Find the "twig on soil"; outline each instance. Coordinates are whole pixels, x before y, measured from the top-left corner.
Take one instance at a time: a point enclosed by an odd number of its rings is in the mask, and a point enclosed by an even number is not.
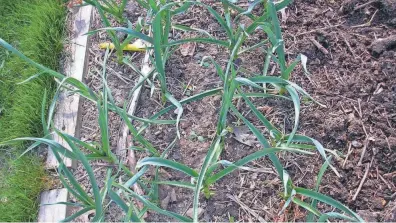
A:
[[[247,212],[254,216],[259,222],[266,222],[263,218],[256,213],[256,211],[255,211],[250,208],[245,204],[238,199],[237,197],[230,194],[225,195],[230,199],[235,202],[239,205],[240,205],[242,209],[243,209]]]
[[[392,186],[379,174],[378,173],[379,178],[386,184],[389,190],[392,190]]]
[[[392,172],[384,174],[385,177],[393,177],[393,175],[396,175],[396,171]]]
[[[342,23],[336,25],[325,27],[312,30],[309,31],[296,34],[295,37],[303,35],[312,33],[328,29],[337,27],[341,26],[344,22],[340,22]]]
[[[358,166],[362,165],[362,162],[366,152],[368,146],[369,140],[369,136],[367,132],[362,119],[363,117],[363,115],[361,107],[361,101],[362,100],[358,99],[358,109],[355,108],[357,107],[354,107],[357,112],[358,112],[362,126],[364,132],[366,136],[365,140],[364,141],[363,149],[361,155],[361,156],[358,162]]]
[[[356,192],[355,193],[355,194],[352,199],[352,201],[355,201],[365,181],[367,177],[369,171],[370,165],[370,163],[367,163],[365,173],[362,179]]]
[[[354,51],[353,51],[351,46],[343,34],[342,36],[343,38],[345,43],[346,43],[348,50],[350,51],[354,58],[356,58],[356,55],[354,53]]]
[[[352,143],[349,144],[348,152],[342,165],[343,169],[344,168],[346,163],[348,159],[350,154],[353,152]]]
[[[309,38],[309,39],[320,51],[326,55],[330,53],[318,42],[312,37]]]
[[[370,26],[375,16],[379,10],[377,9],[374,13],[370,20],[366,23],[359,25],[349,27],[351,28],[359,28],[363,27]]]
[[[366,152],[369,140],[368,141],[368,136],[366,136],[366,140],[365,138],[363,148],[360,159],[359,160],[357,165],[359,166],[362,165],[362,162]]]
[[[353,12],[363,8],[373,3],[379,2],[379,0],[373,0],[368,2],[355,7],[353,10]]]

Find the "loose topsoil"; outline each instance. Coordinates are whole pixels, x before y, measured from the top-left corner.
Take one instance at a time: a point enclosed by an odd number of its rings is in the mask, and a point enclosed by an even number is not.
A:
[[[300,54],[307,55],[309,74],[304,74],[302,67],[297,67],[291,79],[326,107],[320,106],[302,97],[301,119],[298,132],[316,139],[328,149],[335,151],[332,161],[341,176],[337,177],[331,170],[327,170],[320,187],[320,192],[331,196],[356,211],[368,221],[396,221],[396,131],[396,28],[396,4],[395,0],[359,1],[298,0],[289,6],[281,17],[288,64]],[[208,200],[201,196],[201,221],[230,221],[231,217],[239,221],[305,221],[306,211],[292,204],[284,213],[278,215],[284,203],[281,198],[282,186],[268,159],[263,158],[249,164],[250,171],[240,170],[222,179],[213,186],[214,195]],[[176,51],[170,58],[166,66],[168,89],[178,100],[223,85],[213,66],[199,66],[203,56],[210,56],[223,66],[228,61],[226,49],[204,44],[197,44]],[[168,153],[168,158],[199,169],[215,133],[221,98],[218,94],[184,106],[183,121],[181,125],[181,138]],[[296,186],[314,188],[317,174],[323,162],[319,154],[313,156],[285,153],[278,155]],[[107,68],[109,85],[117,103],[121,105],[139,77],[128,67],[117,63],[113,54],[109,60]],[[294,110],[291,102],[277,99],[252,99],[256,106],[278,127],[286,132],[292,131],[294,120]],[[175,17],[173,22],[207,30],[212,35],[220,39],[226,37],[215,19],[206,11],[197,6],[190,9],[186,14]],[[160,186],[161,208],[188,215],[192,204],[192,191],[174,187]],[[105,33],[99,32],[91,38],[92,44],[89,57],[89,71],[84,81],[95,90],[101,89],[100,75],[104,54],[96,45],[100,42],[110,41]],[[100,135],[97,123],[97,110],[95,104],[85,101],[83,105],[82,128],[81,139],[98,142]],[[260,149],[254,138],[249,145],[240,142],[231,135],[227,137],[221,159],[235,161]],[[175,126],[153,125],[143,135],[162,152],[176,137]],[[144,87],[136,116],[148,118],[163,108],[158,89],[150,97],[150,88]],[[258,50],[241,55],[241,65],[253,73],[261,73],[265,54]],[[116,148],[121,122],[118,116],[110,113],[111,147]],[[185,175],[163,168],[160,175],[163,180],[189,180]],[[125,13],[132,22],[136,21],[142,11],[134,3],[130,2]],[[111,204],[106,221],[121,221],[123,217],[115,204]],[[102,186],[106,168],[103,163],[92,163],[99,182]],[[249,111],[245,103],[240,103],[239,110],[251,121],[266,131]],[[86,189],[90,190],[84,171],[79,167],[75,172]],[[175,220],[149,212],[146,221],[162,221]],[[143,56],[139,53],[129,54],[131,60],[139,66]],[[95,11],[92,30],[102,27],[99,15]],[[266,37],[261,33],[250,37],[249,43],[256,43]],[[231,112],[228,118],[228,125],[238,126],[239,122]],[[171,37],[175,39],[186,38],[189,34],[173,31]],[[278,69],[270,64],[271,75],[278,75]],[[175,119],[176,114],[169,112],[163,119]],[[219,3],[204,1],[220,11]],[[332,211],[330,207],[319,204],[319,210]],[[364,180],[359,193],[355,196],[363,178]],[[248,2],[240,2],[241,6],[247,7]],[[136,153],[137,160],[144,155]],[[240,76],[252,76],[241,72]]]

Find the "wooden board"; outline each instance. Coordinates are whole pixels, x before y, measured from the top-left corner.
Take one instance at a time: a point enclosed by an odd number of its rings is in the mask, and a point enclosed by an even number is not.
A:
[[[40,206],[38,217],[38,222],[58,222],[64,219],[68,216],[67,207],[66,205],[57,204],[55,205],[48,205]],[[67,202],[68,200],[68,193],[67,189],[55,189],[53,190],[45,191],[41,193],[40,203],[41,205],[46,204],[51,204],[59,202]]]
[[[66,64],[65,71],[65,75],[69,76],[81,81],[83,80],[83,76],[87,69],[87,50],[89,46],[88,41],[88,35],[83,35],[89,31],[93,7],[91,6],[85,6],[79,8],[75,15],[73,17],[73,34],[71,42],[71,58],[70,63]],[[54,116],[54,124],[57,129],[72,136],[79,137],[80,131],[80,116],[81,118],[80,109],[80,95],[67,95],[67,91],[60,94],[56,112]],[[46,169],[53,169],[58,167],[58,163],[51,149],[49,149],[46,165]],[[64,140],[55,134],[54,139],[59,143],[69,149],[71,149]],[[75,162],[69,159],[64,157],[64,162],[67,167],[75,168]]]

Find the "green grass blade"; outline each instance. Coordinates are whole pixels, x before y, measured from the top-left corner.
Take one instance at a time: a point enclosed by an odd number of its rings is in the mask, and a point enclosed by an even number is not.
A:
[[[277,129],[261,112],[257,110],[257,109],[250,100],[246,97],[244,93],[240,92],[242,93],[240,93],[243,98],[251,110],[270,132],[274,132],[277,135],[282,135],[282,132]]]
[[[181,187],[194,190],[195,189],[195,185],[191,184],[191,183],[176,181],[151,181],[148,183],[157,184],[167,185]]]
[[[221,67],[212,57],[208,56],[204,56],[201,61],[200,66],[203,66],[204,62],[206,62],[208,60],[214,65],[217,73],[224,82],[224,73],[222,68]]]
[[[160,154],[154,146],[138,133],[137,129],[133,126],[128,117],[125,110],[123,109],[118,109],[117,112],[121,117],[131,133],[137,141],[143,145],[145,149],[146,149],[151,153],[156,156],[159,156]]]
[[[44,138],[26,137],[20,137],[22,138],[13,139],[8,141],[2,142],[0,142],[0,146],[3,146],[10,145],[17,142],[22,141],[33,141],[42,143],[47,145],[50,146],[51,149],[63,155],[68,158],[73,159],[77,159],[76,155],[75,154],[71,152],[60,144],[53,140]]]
[[[287,68],[284,73],[285,79],[288,80],[290,79],[291,72],[293,71],[296,66],[301,60],[301,55],[299,55],[292,64],[288,67]]]
[[[203,38],[197,37],[199,38],[189,38],[178,40],[172,41],[163,46],[165,47],[174,46],[175,46],[187,43],[194,42],[205,43],[214,44],[220,46],[229,47],[230,43],[227,41],[219,40],[212,38]]]
[[[302,207],[308,211],[309,211],[309,214],[313,214],[317,216],[320,216],[321,214],[316,208],[305,202],[304,202],[301,200],[295,197],[293,197],[292,200],[293,203],[297,204],[297,205]]]
[[[169,39],[169,35],[171,31],[171,15],[170,10],[166,10],[160,13],[164,14],[162,16],[165,24],[164,25],[163,38],[162,42],[163,44],[167,44]]]
[[[112,200],[113,201],[122,209],[123,209],[125,213],[128,213],[129,209],[126,203],[122,200],[120,196],[112,190],[109,190],[109,195]],[[135,213],[132,213],[131,215],[131,219],[129,219],[133,222],[141,222],[141,220],[137,217]]]
[[[280,23],[278,18],[276,8],[274,2],[273,4],[273,0],[268,0],[267,4],[268,6],[269,13],[271,17],[272,22],[275,35],[280,44],[279,47],[276,48],[276,51],[278,56],[280,69],[282,74],[282,78],[284,78],[285,80],[284,73],[285,69],[286,71],[286,62],[284,49],[283,38],[282,36]]]
[[[101,143],[102,143],[101,147],[105,154],[109,156],[113,155],[110,149],[109,127],[108,118],[108,91],[107,84],[103,84],[103,99],[97,101],[97,105],[99,113],[99,124],[101,135]],[[107,60],[109,56],[109,49],[106,49],[106,50],[102,67],[103,72],[101,76],[102,76],[102,81],[103,83],[107,83],[106,72],[106,66]]]
[[[147,172],[148,168],[148,166],[145,166],[140,170],[130,179],[126,182],[123,186],[128,188],[135,184],[139,179],[142,176]]]
[[[278,11],[284,8],[289,5],[289,4],[293,2],[293,0],[283,0],[281,1],[276,3],[275,5],[276,11]]]
[[[222,135],[219,135],[215,141],[213,141],[208,151],[204,161],[202,165],[194,191],[193,206],[193,220],[194,222],[198,222],[198,218],[199,198],[200,193],[206,174],[206,172],[211,164],[213,158],[218,150],[222,150],[221,149],[220,143],[222,139]]]
[[[329,161],[325,152],[325,149],[322,144],[318,141],[310,137],[301,135],[295,135],[296,137],[292,140],[299,142],[313,143],[320,154],[325,161],[326,162],[328,162],[330,167],[337,176],[340,177],[340,175],[333,165],[331,165]],[[286,140],[287,139],[291,138],[289,136],[285,136]]]
[[[103,30],[110,31],[114,31],[126,33],[134,37],[145,41],[151,44],[155,43],[154,42],[153,38],[146,35],[142,33],[135,31],[135,30],[124,27],[105,27],[107,28],[102,28],[88,32],[84,35],[92,35],[98,32]]]
[[[69,169],[64,165],[63,161],[62,161],[59,166],[59,170],[58,172],[62,173],[66,176],[69,181],[69,182],[73,187],[80,197],[84,198],[84,200],[87,206],[88,205],[92,206],[94,205],[94,201],[92,199],[87,193],[81,186]]]
[[[187,11],[192,4],[193,3],[188,2],[186,3],[183,4],[183,5],[176,9],[171,12],[171,15],[175,15],[183,13]]]
[[[237,77],[236,76],[235,81],[241,84],[250,86],[260,89],[264,89],[263,87],[254,82],[247,78],[241,77]]]
[[[142,167],[146,165],[160,166],[167,167],[172,169],[177,170],[186,174],[192,177],[198,177],[198,173],[194,170],[191,168],[177,162],[158,157],[146,157],[139,161],[136,166],[138,168]]]
[[[332,206],[354,217],[357,221],[362,222],[364,222],[364,220],[354,212],[350,209],[344,205],[332,198],[328,196],[303,188],[297,187],[295,188],[294,188],[298,194],[303,195],[310,198],[315,199],[322,202]]]
[[[176,128],[178,138],[180,139],[179,123],[182,115],[183,113],[183,108],[180,102],[175,99],[170,93],[166,92],[165,95],[165,96],[172,104],[176,106],[177,110]]]
[[[95,219],[97,219],[103,216],[104,212],[103,211],[101,198],[99,188],[93,171],[88,161],[84,155],[78,147],[74,145],[74,144],[69,137],[69,136],[58,131],[56,131],[58,135],[62,137],[68,144],[81,162],[85,169],[88,175],[93,190],[93,194],[95,198],[95,214],[96,212]]]
[[[348,222],[356,222],[356,219],[350,217],[339,213],[333,212],[327,212],[329,213],[325,213],[319,217],[318,222],[324,222],[322,223],[328,222],[327,219],[332,218],[339,219],[343,219],[347,221]]]
[[[160,214],[162,214],[176,219],[182,222],[191,222],[191,219],[187,217],[185,217],[173,212],[164,210],[160,208],[146,199],[142,196],[137,194],[133,191],[128,188],[122,187],[124,186],[117,184],[115,184],[113,185],[124,190],[129,193],[135,198],[142,202],[145,206],[154,211]]]
[[[69,202],[56,202],[56,203],[40,204],[40,206],[56,205],[64,205],[76,207],[85,207],[85,205],[84,204]]]
[[[229,39],[233,39],[233,33],[230,26],[227,23],[218,12],[211,7],[203,4],[200,4],[207,8],[208,11],[215,17],[218,22],[226,32]]]
[[[290,86],[286,85],[288,86],[285,86],[286,89],[289,93],[293,101],[294,107],[295,112],[294,125],[293,129],[289,136],[287,141],[287,145],[289,145],[292,141],[293,138],[297,131],[299,121],[300,109],[300,100],[298,94],[296,90]]]
[[[93,202],[91,198],[87,199],[85,195],[85,190],[82,195],[70,186],[69,184],[63,176],[62,174],[59,174],[59,179],[63,185],[68,191],[71,194],[78,200],[81,202],[82,202],[87,206],[89,206],[93,208]]]
[[[80,216],[93,209],[92,207],[88,207],[84,208],[80,210],[68,217],[62,220],[61,222],[68,222],[72,221],[76,218]]]
[[[231,107],[231,108],[234,113],[245,123],[257,138],[264,148],[269,148],[271,147],[268,141],[267,140],[261,133],[253,124],[240,114],[234,106]],[[283,179],[283,174],[284,170],[283,167],[278,158],[275,154],[270,154],[269,157],[270,159],[274,165],[278,173],[281,180]]]
[[[34,75],[33,75],[21,82],[17,83],[17,85],[21,85],[31,81],[32,80],[33,80],[37,78],[43,74],[45,74],[45,71],[42,71],[38,73]]]
[[[255,0],[254,2],[250,3],[248,9],[244,12],[240,14],[243,15],[251,14],[254,8],[255,7],[257,7],[255,6],[265,1],[263,0]]]
[[[243,49],[238,52],[238,56],[242,54],[256,49],[262,47],[260,46],[264,46],[267,42],[268,44],[268,40],[264,40],[252,46],[248,47],[247,47]]]
[[[19,51],[13,47],[1,38],[0,39],[0,45],[4,47],[6,50],[10,51],[15,54],[23,60],[32,65],[40,70],[44,71],[55,77],[59,79],[63,79],[65,76],[44,66],[40,64],[35,62],[27,57]]]
[[[255,97],[262,98],[271,98],[269,97],[281,98],[287,100],[291,100],[291,99],[282,95],[278,95],[265,93],[253,92],[247,92],[243,93],[245,97],[250,98],[248,97],[257,98]],[[234,93],[234,98],[243,98],[241,94],[239,93],[235,94]]]
[[[161,17],[161,13],[159,12],[154,18],[153,22],[152,23],[153,34],[154,42],[153,40],[154,50],[155,59],[154,63],[159,76],[162,94],[164,94],[167,92],[166,81],[164,65],[165,66],[163,59],[163,52],[162,47],[163,43],[162,40],[163,34]]]
[[[318,174],[315,186],[314,191],[319,192],[319,187],[323,176],[329,165],[330,160],[331,162],[331,157],[328,158],[329,162],[325,162],[320,169]],[[313,212],[312,212],[308,214],[307,218],[307,222],[312,222],[314,221],[314,217]],[[311,203],[311,206],[315,209],[318,201],[314,199],[313,199]]]

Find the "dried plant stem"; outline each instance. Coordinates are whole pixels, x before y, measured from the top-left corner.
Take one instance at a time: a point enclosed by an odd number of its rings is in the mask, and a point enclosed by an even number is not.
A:
[[[362,179],[356,192],[355,193],[355,194],[352,199],[354,201],[355,201],[365,181],[367,177],[369,171],[370,165],[370,163],[367,163],[365,173]]]

